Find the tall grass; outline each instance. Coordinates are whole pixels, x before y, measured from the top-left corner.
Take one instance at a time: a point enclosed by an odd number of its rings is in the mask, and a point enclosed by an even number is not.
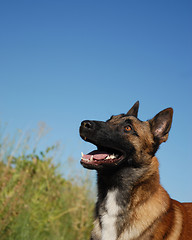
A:
[[[84,179],[79,179],[80,184],[63,178],[59,173],[58,168],[53,162],[54,157],[49,154],[56,149],[55,146],[47,148],[44,152],[36,153],[34,149],[29,154],[24,151],[17,152],[13,149],[17,149],[18,142],[6,140],[7,138],[0,137],[1,154],[0,169],[0,239],[5,240],[81,240],[88,240],[92,226],[93,201],[90,197],[89,189]],[[13,146],[8,149],[11,144]]]

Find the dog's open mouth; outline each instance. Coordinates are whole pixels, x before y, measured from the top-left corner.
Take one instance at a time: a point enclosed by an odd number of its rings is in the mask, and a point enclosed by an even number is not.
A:
[[[105,165],[111,166],[112,165],[116,165],[121,161],[124,159],[124,154],[121,152],[117,150],[106,148],[98,148],[98,150],[95,150],[87,154],[85,154],[81,153],[81,164],[86,167],[95,167]]]

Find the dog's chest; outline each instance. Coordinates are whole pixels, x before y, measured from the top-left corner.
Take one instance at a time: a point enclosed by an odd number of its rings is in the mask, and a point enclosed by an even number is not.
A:
[[[117,238],[117,218],[120,211],[120,207],[117,204],[117,199],[116,201],[117,194],[117,190],[112,190],[114,191],[110,191],[107,193],[106,200],[104,208],[105,210],[102,214],[101,220],[102,232],[102,236],[101,240],[105,240],[109,239],[112,240],[116,240]]]

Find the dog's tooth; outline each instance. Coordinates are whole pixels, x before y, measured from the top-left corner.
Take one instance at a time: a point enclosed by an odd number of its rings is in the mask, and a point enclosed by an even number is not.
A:
[[[110,155],[109,155],[104,159],[107,160],[111,160],[116,158],[116,155],[114,154]]]
[[[82,151],[81,154],[82,158],[84,155]]]
[[[93,155],[91,155],[90,161],[93,161]]]
[[[85,161],[89,162],[90,160],[82,157],[81,159],[84,161]]]
[[[110,154],[110,159],[112,159],[116,158],[114,154],[112,154],[111,156]]]

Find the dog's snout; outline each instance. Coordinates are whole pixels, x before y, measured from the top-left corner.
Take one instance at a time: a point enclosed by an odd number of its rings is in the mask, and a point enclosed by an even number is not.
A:
[[[82,127],[88,130],[90,130],[94,129],[94,122],[93,121],[85,120],[87,121],[83,121],[81,124]]]
[[[80,135],[84,140],[88,141],[93,143],[94,140],[94,143],[97,137],[100,133],[100,131],[102,123],[101,121],[87,120],[85,120],[81,122],[81,125],[79,129]]]

